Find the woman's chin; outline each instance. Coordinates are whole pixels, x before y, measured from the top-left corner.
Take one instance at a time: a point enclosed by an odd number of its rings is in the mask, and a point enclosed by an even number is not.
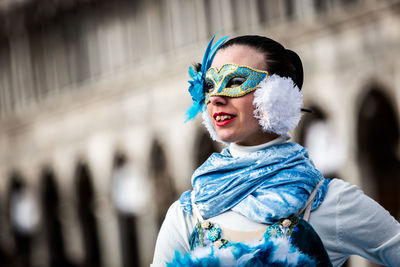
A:
[[[236,138],[230,134],[222,133],[217,132],[218,136],[219,137],[221,141],[228,143],[236,143],[238,141],[237,138]]]
[[[222,141],[226,143],[238,143],[236,144],[243,143],[247,143],[247,138],[245,138],[237,133],[237,132],[226,130],[228,129],[224,129],[224,130],[217,131],[218,136],[220,139]]]

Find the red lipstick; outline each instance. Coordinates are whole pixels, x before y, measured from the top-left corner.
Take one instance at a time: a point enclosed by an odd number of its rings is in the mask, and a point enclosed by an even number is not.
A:
[[[224,126],[228,124],[234,120],[235,119],[235,115],[223,112],[217,112],[219,113],[215,113],[214,112],[213,117],[215,121],[215,125],[218,126]],[[221,121],[217,121],[217,117],[220,116],[226,116],[224,115],[229,116],[232,118],[225,120]]]

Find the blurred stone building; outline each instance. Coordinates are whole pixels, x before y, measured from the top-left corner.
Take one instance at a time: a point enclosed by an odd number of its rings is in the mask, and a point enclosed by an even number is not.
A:
[[[0,4],[0,266],[147,266],[151,261],[157,232],[169,205],[185,190],[189,188],[192,171],[212,152],[221,148],[210,141],[199,120],[184,124],[184,110],[192,104],[187,91],[187,66],[202,59],[202,53],[211,36],[222,28],[220,35],[260,34],[277,39],[300,55],[305,68],[305,106],[315,112],[305,115],[293,138],[307,146],[318,167],[329,177],[336,176],[356,184],[387,208],[396,218],[400,219],[400,146],[399,142],[400,88],[400,1],[394,0],[164,0],[41,0],[2,0]],[[368,266],[365,261],[352,257],[349,266]]]

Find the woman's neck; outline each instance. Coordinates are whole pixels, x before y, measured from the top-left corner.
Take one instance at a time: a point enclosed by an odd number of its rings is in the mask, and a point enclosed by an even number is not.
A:
[[[290,137],[288,136],[280,136],[272,140],[262,144],[251,146],[245,146],[234,143],[229,144],[229,148],[230,152],[233,157],[237,157],[253,152],[263,149],[269,146],[286,142]]]
[[[262,144],[264,144],[276,139],[277,138],[281,136],[275,133],[266,132],[262,132],[261,130],[242,141],[236,142],[237,145],[244,146],[256,146]]]

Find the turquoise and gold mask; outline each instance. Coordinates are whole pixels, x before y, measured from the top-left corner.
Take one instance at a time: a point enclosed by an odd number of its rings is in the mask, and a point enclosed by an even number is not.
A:
[[[268,71],[257,70],[250,67],[233,64],[224,64],[219,70],[215,67],[211,67],[206,73],[205,78],[205,103],[209,104],[211,96],[216,96],[239,97],[243,96],[257,89],[259,84],[264,78],[268,76]]]

